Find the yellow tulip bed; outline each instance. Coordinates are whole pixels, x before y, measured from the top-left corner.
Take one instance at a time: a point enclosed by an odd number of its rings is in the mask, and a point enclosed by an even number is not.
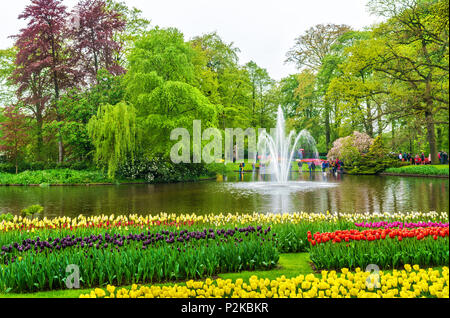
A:
[[[195,225],[211,225],[218,226],[234,224],[250,224],[254,223],[265,224],[296,224],[308,222],[326,222],[330,223],[343,222],[350,223],[368,221],[399,221],[406,222],[421,221],[448,222],[450,215],[446,212],[436,213],[438,212],[381,213],[358,213],[354,214],[342,213],[331,213],[328,211],[325,213],[308,213],[304,212],[276,214],[263,214],[259,213],[247,214],[209,214],[205,215],[187,214],[172,214],[162,213],[155,215],[150,215],[144,216],[135,214],[114,216],[114,214],[109,216],[104,215],[87,217],[82,215],[73,218],[64,216],[55,218],[31,219],[15,215],[11,221],[0,221],[0,232],[18,231],[26,231],[33,232],[40,229],[68,229],[123,228],[127,228],[131,227],[144,228],[151,226],[168,226],[183,227]]]
[[[314,274],[302,275],[292,278],[281,277],[274,280],[260,278],[253,276],[245,283],[242,278],[237,280],[225,279],[198,281],[191,280],[181,285],[177,284],[170,286],[144,286],[132,285],[130,289],[120,288],[108,285],[106,289],[96,288],[89,293],[80,295],[80,298],[420,298],[424,297],[439,298],[449,298],[449,267],[443,267],[441,272],[432,268],[422,269],[417,265],[412,266],[407,264],[403,270],[395,270],[391,272],[363,272],[359,267],[353,273],[344,267],[339,274],[335,271],[322,271],[318,278]]]

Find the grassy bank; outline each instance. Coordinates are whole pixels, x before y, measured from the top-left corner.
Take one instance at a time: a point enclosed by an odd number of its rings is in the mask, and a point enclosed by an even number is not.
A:
[[[82,184],[105,183],[111,183],[115,181],[108,178],[105,174],[100,171],[82,171],[67,169],[52,169],[54,170],[25,171],[18,174],[4,173],[0,173],[0,185],[43,185],[66,184]]]
[[[231,164],[227,164],[227,170],[234,172],[239,171],[239,164],[237,163],[229,163]],[[244,168],[244,172],[252,172],[253,169],[252,164],[246,163]],[[297,172],[299,171],[299,167],[297,163],[298,162],[292,162],[291,172],[292,171]],[[309,170],[308,166],[305,162],[302,167],[302,171],[305,172],[309,172]],[[316,166],[315,172],[316,171],[322,171],[322,169],[320,166]],[[258,163],[257,162],[256,167],[258,169],[260,168],[260,164]]]
[[[131,180],[122,178],[116,179],[108,178],[107,174],[97,170],[84,170],[58,169],[52,169],[50,170],[24,171],[18,174],[8,173],[0,173],[0,186],[38,186],[73,185],[97,185],[118,184],[147,183],[146,180],[140,179]],[[186,181],[197,181],[210,179],[212,177],[208,175],[203,175],[190,180],[183,180]]]
[[[390,174],[409,175],[413,175],[436,176],[449,176],[449,165],[411,165],[407,166],[395,168],[391,168],[387,169],[384,173]]]

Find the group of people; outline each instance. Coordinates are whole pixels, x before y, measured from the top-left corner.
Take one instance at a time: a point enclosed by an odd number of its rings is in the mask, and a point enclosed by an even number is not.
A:
[[[336,160],[332,160],[330,161],[326,160],[322,160],[321,166],[322,170],[322,172],[327,173],[329,168],[334,174],[338,173],[336,172],[343,173],[344,165],[343,161],[338,158]],[[309,172],[311,173],[315,171],[316,167],[316,163],[313,161],[308,161],[307,164],[308,164]],[[303,163],[300,159],[300,161],[298,161],[299,170],[301,173],[302,169]]]
[[[447,164],[449,163],[448,158],[448,153],[444,151],[439,151],[438,156],[438,158],[441,164]]]
[[[417,154],[414,156],[410,153],[404,153],[400,152],[398,155],[398,158],[400,161],[412,163],[410,164],[415,165],[422,165],[431,164],[431,155],[430,153],[427,157],[423,152],[421,154]],[[448,162],[448,154],[444,151],[440,151],[438,154],[438,158],[441,164],[447,164]]]

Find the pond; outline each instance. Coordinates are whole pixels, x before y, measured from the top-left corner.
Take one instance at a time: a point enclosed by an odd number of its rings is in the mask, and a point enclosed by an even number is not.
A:
[[[210,180],[188,183],[166,184],[147,184],[103,186],[45,187],[0,187],[0,212],[18,214],[21,209],[33,204],[39,204],[45,207],[44,215],[48,217],[108,214],[156,214],[160,212],[175,213],[245,213],[259,212],[263,213],[300,212],[335,212],[356,213],[428,211],[449,212],[449,178],[418,178],[414,177],[330,175],[302,173],[296,173],[291,176],[291,180],[287,185],[281,186],[271,183],[265,175],[244,174],[242,178],[237,173],[225,176],[218,176],[216,180]]]

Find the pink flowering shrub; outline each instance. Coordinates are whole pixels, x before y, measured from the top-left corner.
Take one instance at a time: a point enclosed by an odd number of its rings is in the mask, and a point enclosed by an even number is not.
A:
[[[366,134],[354,131],[352,135],[345,137],[337,139],[333,144],[333,148],[329,152],[327,156],[328,160],[335,160],[339,158],[343,160],[352,161],[357,158],[354,157],[368,152],[372,144],[374,139]]]

